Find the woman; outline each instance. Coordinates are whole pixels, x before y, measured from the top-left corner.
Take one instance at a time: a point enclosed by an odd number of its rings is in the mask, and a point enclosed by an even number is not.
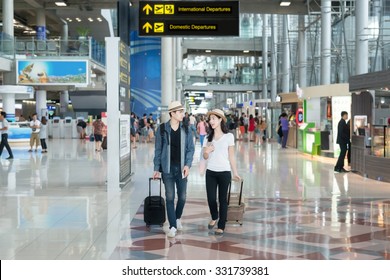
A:
[[[287,117],[288,117],[286,113],[282,113],[281,116],[280,120],[281,124],[282,134],[282,148],[288,148],[286,147],[287,141],[289,130],[289,122]]]
[[[254,141],[254,132],[256,124],[255,125],[255,120],[252,114],[250,114],[249,119],[249,127],[248,125],[249,138],[248,142],[253,141]]]
[[[207,122],[206,124],[204,116],[201,116],[197,126],[197,134],[198,134],[200,138],[200,143],[202,148],[203,146],[204,139],[207,134]]]
[[[261,118],[260,125],[260,130],[263,134],[262,139],[264,143],[266,140],[267,135],[266,132],[267,127],[267,123],[265,118]]]
[[[41,121],[41,125],[39,133],[39,136],[42,149],[42,153],[47,153],[47,146],[46,142],[47,134],[47,120],[45,116],[42,116]]]
[[[261,120],[260,122],[259,118],[255,118],[255,143],[254,147],[260,147],[261,141]]]
[[[218,229],[214,233],[221,236],[224,232],[227,216],[227,201],[228,187],[232,179],[232,171],[234,180],[241,180],[241,179],[237,172],[235,156],[234,139],[233,134],[229,133],[226,124],[226,118],[222,110],[218,109],[214,109],[207,114],[209,118],[209,133],[203,146],[203,155],[204,159],[208,160],[206,174],[206,184],[207,198],[211,216],[211,220],[208,225],[208,228],[211,229],[217,224]],[[218,188],[219,210],[218,208],[216,198]]]
[[[97,117],[97,120],[93,122],[94,135],[95,145],[95,151],[99,151],[98,152],[102,151],[101,145],[103,140],[103,129],[105,128],[105,124],[101,121],[101,117],[99,114]]]

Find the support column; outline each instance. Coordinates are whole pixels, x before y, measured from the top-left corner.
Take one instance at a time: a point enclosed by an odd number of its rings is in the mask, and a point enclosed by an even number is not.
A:
[[[61,20],[63,23],[61,37],[61,51],[59,52],[63,53],[67,52],[68,48],[68,44],[69,30],[68,26],[67,21],[61,19]]]
[[[13,93],[4,93],[2,94],[3,112],[4,110],[7,114],[7,118],[9,117],[11,118],[15,116],[15,94]]]
[[[331,0],[323,0],[321,3],[321,61],[321,85],[326,85],[330,84],[331,64]],[[358,2],[360,1],[355,1]]]
[[[45,90],[36,90],[36,112],[38,116],[39,121],[43,115],[47,117],[47,95],[47,91]]]
[[[282,72],[282,91],[285,92],[289,92],[290,90],[290,52],[289,48],[288,27],[288,15],[283,15],[283,51]]]
[[[39,40],[46,40],[46,24],[45,11],[42,7],[42,9],[37,9],[36,28],[36,38]]]
[[[300,14],[299,19],[299,27],[298,42],[299,40],[298,47],[298,52],[299,78],[299,85],[302,89],[302,87],[306,87],[307,83],[307,68],[306,58],[307,54],[306,39],[305,20],[305,16]]]
[[[277,26],[276,22],[277,18],[277,15],[271,15],[271,102],[275,102],[276,101],[277,89]]]
[[[173,77],[172,73],[174,72],[174,66],[172,62],[173,60],[173,54],[172,50],[173,46],[173,38],[169,37],[163,37],[161,40],[161,68],[162,66],[161,73],[161,106],[167,108],[171,101],[173,100],[175,88],[172,87],[174,83],[173,82]],[[169,116],[168,111],[163,111],[161,117],[161,121],[165,122],[169,120]]]
[[[2,6],[3,10],[2,15],[3,28],[3,32],[13,37],[14,35],[14,26],[13,22],[14,8],[14,1],[12,0],[3,0],[3,4]]]
[[[374,64],[370,72],[382,71],[383,69],[382,49],[383,41],[383,27],[382,0],[374,0],[373,7],[373,16],[375,17],[375,21],[378,23],[377,26],[379,29],[377,35],[376,33],[377,39],[376,37],[377,42],[374,59]]]
[[[182,89],[182,78],[183,74],[182,67],[183,69],[182,63],[183,65],[182,57],[183,53],[182,48],[182,38],[178,37],[176,39],[175,37],[176,49],[176,98],[174,99],[181,101]]]
[[[267,30],[269,25],[268,24],[268,15],[263,13],[262,18],[263,25],[262,32],[262,74],[263,78],[262,85],[262,98],[264,99],[268,98],[268,37]]]
[[[64,90],[60,95],[60,113],[66,113],[68,111],[69,97],[69,92],[66,90]]]
[[[368,72],[368,43],[367,30],[368,26],[369,6],[369,0],[360,0],[356,2],[356,18],[355,22],[356,24],[355,28],[356,32],[356,55],[355,59],[356,63],[356,75],[364,74]]]

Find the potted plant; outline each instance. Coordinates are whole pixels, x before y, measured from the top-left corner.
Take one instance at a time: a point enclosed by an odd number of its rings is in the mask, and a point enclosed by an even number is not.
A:
[[[89,28],[80,26],[81,27],[77,27],[76,30],[79,36],[79,40],[86,40],[88,35],[89,35],[90,30]]]

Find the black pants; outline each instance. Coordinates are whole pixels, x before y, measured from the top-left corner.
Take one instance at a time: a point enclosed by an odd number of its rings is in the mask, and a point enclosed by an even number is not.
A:
[[[6,133],[2,133],[1,135],[0,152],[0,157],[3,151],[4,147],[6,148],[9,154],[9,157],[13,157],[13,154],[8,142],[8,134]]]
[[[231,171],[218,172],[207,170],[206,173],[206,184],[207,198],[211,216],[213,221],[219,219],[218,224],[218,228],[224,230],[225,228],[227,217],[227,210],[228,206],[227,203],[228,187],[231,181]],[[217,205],[217,190],[218,188],[219,212]]]
[[[348,147],[348,143],[341,143],[339,144],[340,148],[340,154],[338,158],[338,160],[335,167],[336,170],[341,170],[344,166],[344,162],[346,154]]]
[[[42,150],[46,150],[47,148],[46,141],[47,140],[43,138],[41,139],[40,139]]]

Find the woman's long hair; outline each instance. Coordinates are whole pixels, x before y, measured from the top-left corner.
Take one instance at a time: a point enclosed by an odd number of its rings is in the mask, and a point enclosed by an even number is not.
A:
[[[209,125],[209,133],[207,137],[208,142],[212,142],[214,135],[214,130],[210,124]],[[227,134],[229,131],[227,127],[227,126],[226,122],[222,119],[222,120],[220,124],[221,125],[221,129],[224,134]],[[221,119],[219,116],[216,116],[220,119]]]
[[[47,124],[47,120],[45,116],[42,116],[41,121],[42,124],[45,125]]]

